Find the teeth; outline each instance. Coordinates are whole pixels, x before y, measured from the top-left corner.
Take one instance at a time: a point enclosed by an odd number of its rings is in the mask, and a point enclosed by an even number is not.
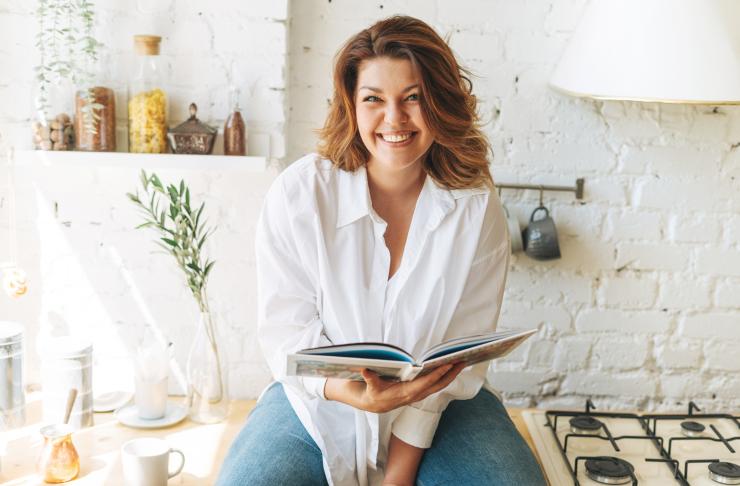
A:
[[[412,134],[408,133],[410,134],[399,135],[381,134],[381,137],[386,141],[396,143],[404,141],[410,138]]]

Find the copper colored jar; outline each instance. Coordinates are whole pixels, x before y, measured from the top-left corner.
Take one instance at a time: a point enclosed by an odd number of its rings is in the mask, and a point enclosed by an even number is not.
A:
[[[42,428],[41,433],[44,438],[44,444],[38,464],[38,470],[44,482],[49,483],[62,483],[70,481],[74,479],[78,476],[80,470],[79,457],[72,441],[72,430],[71,426],[64,424],[50,425]]]
[[[230,114],[224,125],[224,155],[246,155],[246,131],[244,121],[237,107],[234,112]]]
[[[116,130],[115,97],[114,92],[109,88],[98,86],[85,90],[81,90],[76,93],[75,100],[75,117],[74,128],[76,149],[83,151],[114,152],[116,148]],[[92,104],[92,108],[87,107]]]

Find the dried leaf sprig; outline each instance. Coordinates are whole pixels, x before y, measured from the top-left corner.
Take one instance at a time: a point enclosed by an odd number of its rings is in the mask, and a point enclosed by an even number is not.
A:
[[[215,262],[203,256],[202,249],[209,236],[213,234],[216,228],[209,228],[203,217],[205,201],[195,210],[191,205],[190,191],[182,179],[178,185],[170,184],[165,186],[154,172],[149,176],[143,169],[139,177],[144,191],[143,200],[138,190],[133,194],[128,192],[126,196],[144,212],[145,222],[136,228],[152,228],[160,232],[160,238],[156,243],[167,253],[171,254],[185,274],[186,281],[202,313],[209,313],[209,307],[206,290],[208,278]]]

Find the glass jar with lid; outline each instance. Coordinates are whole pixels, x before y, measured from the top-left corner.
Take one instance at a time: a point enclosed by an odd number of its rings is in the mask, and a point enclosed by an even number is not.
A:
[[[136,58],[135,74],[129,85],[128,96],[128,118],[129,152],[144,153],[165,153],[167,149],[167,97],[163,87],[165,78],[163,65],[159,56],[161,37],[149,35],[134,35]]]
[[[75,149],[81,151],[116,152],[116,105],[115,95],[108,67],[110,63],[107,56],[103,56],[95,60],[87,62],[88,66],[79,80],[75,94],[74,121],[74,131]]]

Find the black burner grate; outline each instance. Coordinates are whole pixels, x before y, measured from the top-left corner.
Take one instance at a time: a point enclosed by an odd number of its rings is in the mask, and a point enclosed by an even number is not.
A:
[[[649,440],[655,447],[661,458],[646,458],[645,462],[663,462],[670,470],[677,484],[683,486],[691,486],[687,479],[689,464],[709,463],[709,475],[714,480],[723,484],[740,484],[740,466],[733,463],[721,462],[717,459],[686,459],[682,472],[677,460],[670,456],[674,442],[684,440],[720,442],[731,452],[736,453],[731,443],[740,440],[740,436],[724,437],[714,425],[709,425],[710,431],[706,431],[706,427],[695,419],[725,419],[735,423],[740,431],[740,417],[724,414],[710,414],[694,413],[702,411],[693,402],[689,403],[688,414],[683,415],[653,414],[640,415],[625,413],[593,412],[594,406],[590,399],[586,401],[585,412],[561,411],[549,411],[545,412],[546,424],[553,435],[573,481],[574,486],[581,486],[577,478],[579,463],[584,462],[586,475],[593,480],[607,484],[623,484],[631,481],[633,486],[637,486],[638,482],[633,465],[617,457],[605,456],[578,456],[572,464],[567,455],[569,441],[585,438],[608,441],[616,453],[620,452],[619,441],[625,439],[636,439]],[[614,436],[601,419],[635,419],[645,431],[645,435],[636,435]],[[656,434],[658,420],[681,420],[681,427],[685,437],[668,437],[668,449],[664,448],[664,439]],[[566,433],[562,440],[557,434],[558,420],[568,418],[572,433]]]

